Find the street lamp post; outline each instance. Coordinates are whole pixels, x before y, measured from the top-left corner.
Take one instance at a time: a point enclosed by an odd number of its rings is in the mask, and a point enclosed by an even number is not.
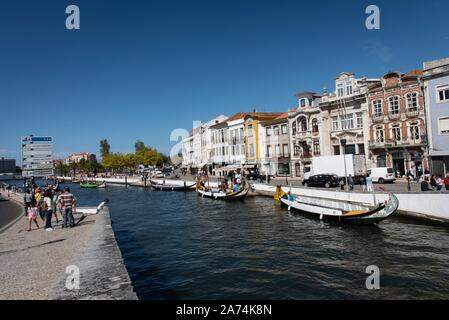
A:
[[[346,159],[345,155],[345,151],[346,143],[347,143],[346,139],[341,139],[340,142],[343,149],[343,153],[342,151],[344,163],[345,177],[345,185],[347,190],[349,191],[348,179],[347,172]]]

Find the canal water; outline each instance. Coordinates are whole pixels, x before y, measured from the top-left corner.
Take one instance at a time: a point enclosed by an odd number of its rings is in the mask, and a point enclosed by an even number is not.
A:
[[[115,234],[136,292],[141,299],[346,299],[449,298],[449,227],[432,226],[395,217],[373,227],[327,223],[300,215],[292,215],[277,206],[271,198],[261,197],[247,197],[244,201],[231,203],[200,198],[196,193],[160,192],[147,189],[119,186],[111,186],[104,190],[87,190],[75,185],[71,185],[80,205],[96,205],[105,198],[108,198]],[[370,264],[380,268],[380,290],[367,290],[365,284],[368,274],[364,272]]]

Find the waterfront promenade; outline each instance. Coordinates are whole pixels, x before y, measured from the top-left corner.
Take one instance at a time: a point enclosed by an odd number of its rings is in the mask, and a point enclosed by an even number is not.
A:
[[[27,220],[24,216],[22,198],[22,194],[11,193],[10,205],[21,212],[21,217],[0,234],[0,300],[7,299],[31,299],[35,300],[48,299],[137,299],[132,286],[113,233],[107,206],[97,215],[89,215],[77,226],[73,228],[61,229],[60,225],[54,223],[55,227],[53,231],[47,232],[41,227],[43,222],[39,221],[41,228],[30,232],[26,231],[27,227]],[[65,285],[67,277],[66,270],[67,266],[76,266],[80,272],[80,289],[68,290]],[[7,215],[7,211],[1,210],[0,216]]]

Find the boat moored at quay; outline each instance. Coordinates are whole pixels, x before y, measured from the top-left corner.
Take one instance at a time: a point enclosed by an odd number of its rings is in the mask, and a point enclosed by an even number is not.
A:
[[[316,198],[304,196],[299,196],[295,197],[288,193],[282,190],[282,187],[278,186],[275,195],[275,200],[280,201],[281,205],[288,208],[288,211],[303,213],[319,217],[320,220],[332,220],[351,223],[368,225],[372,224],[376,224],[388,218],[394,214],[399,207],[399,199],[393,194],[389,194],[389,199],[382,203],[375,205],[368,205],[344,201]]]

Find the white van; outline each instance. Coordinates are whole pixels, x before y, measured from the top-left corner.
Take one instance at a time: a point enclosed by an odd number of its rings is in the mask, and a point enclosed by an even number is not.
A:
[[[387,167],[379,167],[377,168],[372,168],[368,170],[367,171],[367,175],[371,176],[373,181],[382,184],[388,182],[393,182],[396,180],[393,168]]]

